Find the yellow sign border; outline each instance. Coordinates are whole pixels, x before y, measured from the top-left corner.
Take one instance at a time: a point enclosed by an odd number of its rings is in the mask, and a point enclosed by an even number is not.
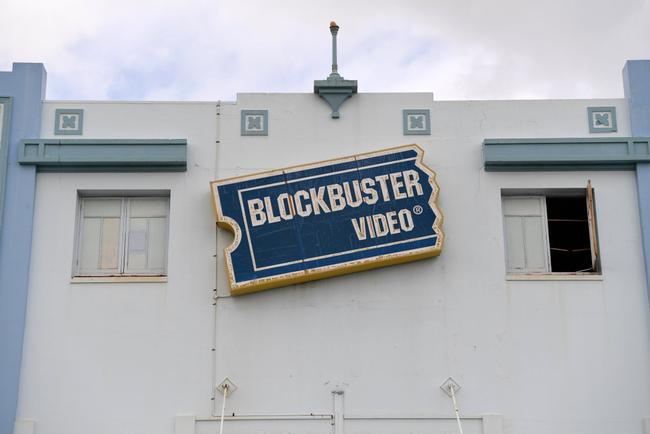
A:
[[[430,257],[437,256],[441,253],[444,236],[441,228],[444,217],[437,205],[439,190],[435,172],[423,162],[424,151],[418,144],[409,144],[340,158],[327,160],[246,175],[217,180],[211,182],[212,199],[213,209],[218,226],[229,231],[234,234],[234,242],[224,249],[224,257],[230,288],[231,295],[235,296],[320,279],[413,261]],[[231,254],[240,244],[243,232],[235,220],[223,215],[220,204],[217,186],[229,184],[235,181],[241,181],[282,174],[288,172],[293,172],[332,164],[348,162],[361,158],[369,158],[407,150],[413,150],[417,153],[416,166],[429,175],[428,181],[432,188],[428,203],[436,217],[432,227],[438,235],[437,241],[435,246],[394,253],[306,270],[297,271],[244,282],[236,282]]]

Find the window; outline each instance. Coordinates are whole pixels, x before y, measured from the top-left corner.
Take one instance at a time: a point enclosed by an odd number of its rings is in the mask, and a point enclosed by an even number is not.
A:
[[[149,196],[94,196],[90,194],[80,195],[74,276],[166,276],[169,193],[165,195]]]
[[[540,191],[502,190],[502,198],[507,272],[513,274],[558,273],[570,274],[599,273],[600,270],[594,208],[593,191],[589,182],[587,189],[555,189]]]

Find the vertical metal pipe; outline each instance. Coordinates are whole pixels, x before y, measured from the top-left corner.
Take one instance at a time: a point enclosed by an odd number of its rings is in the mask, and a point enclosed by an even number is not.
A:
[[[463,434],[463,432],[459,414],[459,411],[456,400],[455,395],[454,385],[452,383],[449,388],[451,392],[451,395],[455,413],[458,426],[460,434]]]
[[[339,27],[333,20],[330,24],[330,31],[332,35],[332,75],[338,75],[337,54],[337,35]]]
[[[217,351],[218,335],[217,331],[218,321],[218,309],[219,295],[218,291],[219,279],[219,260],[218,262],[219,252],[218,233],[216,223],[214,227],[215,238],[214,271],[213,294],[213,313],[212,336],[211,361],[211,382],[210,387],[213,392],[212,415],[216,415],[217,406],[216,399],[217,363]],[[216,103],[216,141],[214,166],[215,168],[214,179],[219,179],[218,169],[218,165],[220,161],[219,154],[221,147],[221,100]]]
[[[333,400],[333,414],[334,422],[333,420],[334,427],[333,434],[345,434],[344,423],[344,394],[343,390],[332,390]]]
[[[224,384],[223,391],[223,398],[221,414],[220,421],[220,425],[219,434],[223,434],[223,428],[224,422],[225,410],[226,400],[228,392],[228,386]]]

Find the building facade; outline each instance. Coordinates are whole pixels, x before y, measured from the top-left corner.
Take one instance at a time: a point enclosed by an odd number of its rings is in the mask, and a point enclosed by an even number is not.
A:
[[[650,322],[647,280],[650,258],[650,61],[629,61],[623,70],[626,98],[589,100],[435,101],[431,93],[356,93],[347,80],[317,82],[314,94],[240,94],[230,102],[44,101],[45,72],[41,64],[15,64],[13,71],[0,73],[4,202],[0,231],[1,432],[20,434],[134,434],[281,433],[447,433],[459,431],[451,391],[464,433],[489,434],[584,433],[650,433]],[[210,182],[408,145],[418,144],[424,163],[434,171],[445,240],[437,257],[234,296],[224,250],[236,245],[232,232],[216,227]],[[344,95],[335,101],[326,90]],[[331,234],[345,230],[332,223]]]

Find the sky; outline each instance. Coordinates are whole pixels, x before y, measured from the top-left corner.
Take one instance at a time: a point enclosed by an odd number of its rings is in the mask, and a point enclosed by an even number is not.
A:
[[[325,79],[331,69],[331,42],[328,23],[334,19],[340,27],[338,38],[339,73],[347,79],[357,79],[359,92],[433,92],[435,100],[613,98],[623,97],[622,69],[627,59],[650,59],[650,0],[430,0],[371,1],[253,0],[237,1],[199,0],[0,0],[0,70],[9,71],[13,62],[43,62],[48,73],[47,100],[234,100],[239,92],[312,92],[314,79]]]

